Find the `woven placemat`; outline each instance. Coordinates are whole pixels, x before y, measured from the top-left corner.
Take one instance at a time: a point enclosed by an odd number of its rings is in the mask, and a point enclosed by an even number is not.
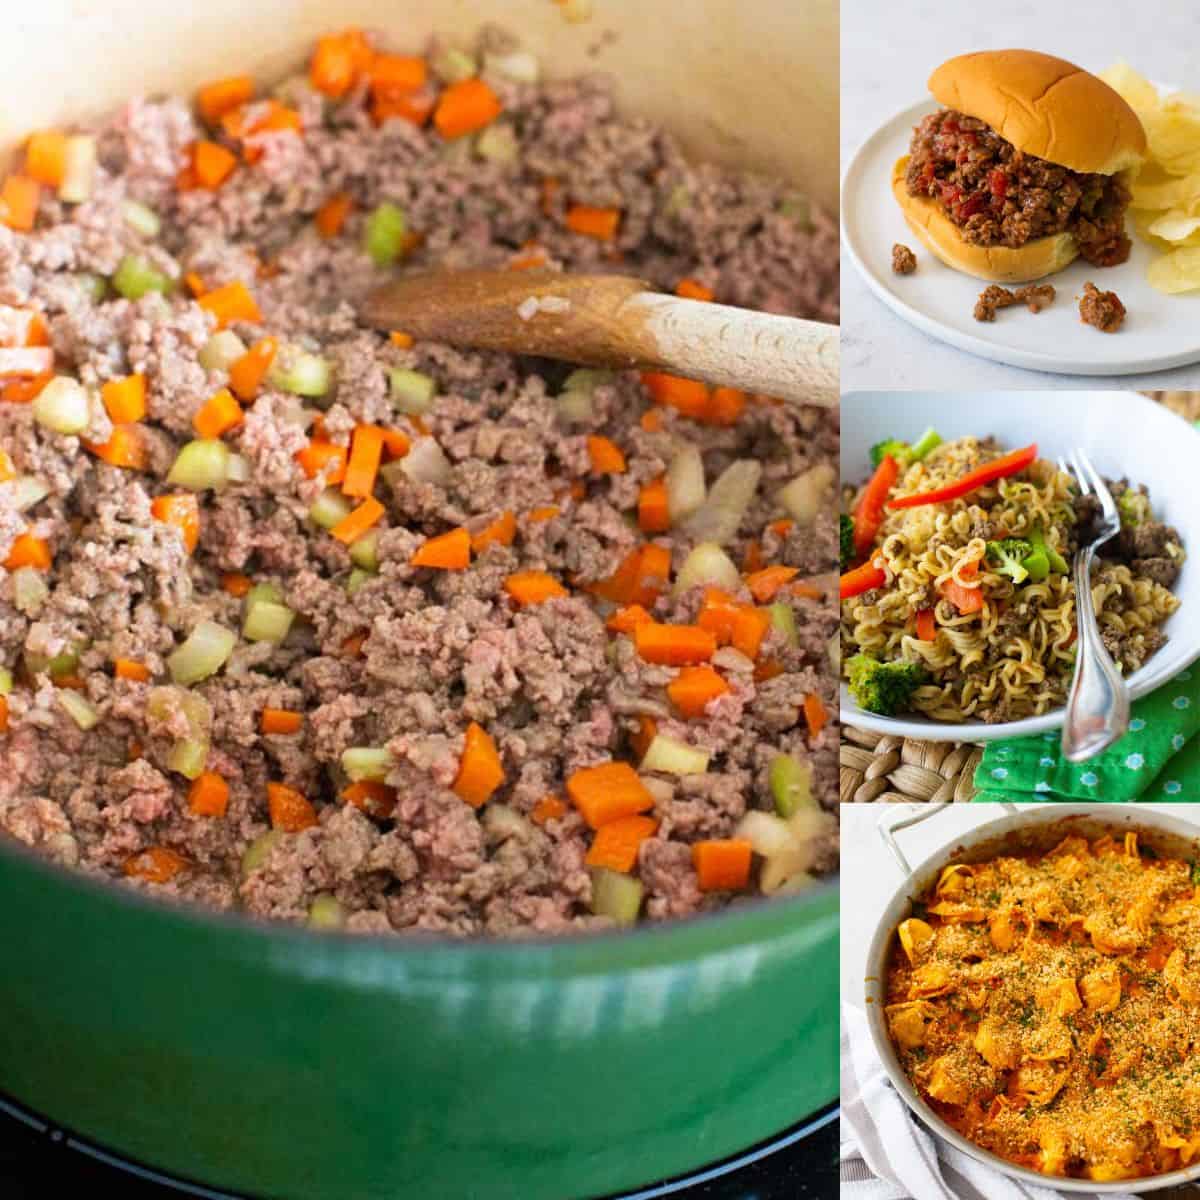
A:
[[[885,735],[843,725],[840,752],[840,798],[842,803],[897,802],[970,801],[976,794],[973,777],[983,749],[976,745],[922,740]]]

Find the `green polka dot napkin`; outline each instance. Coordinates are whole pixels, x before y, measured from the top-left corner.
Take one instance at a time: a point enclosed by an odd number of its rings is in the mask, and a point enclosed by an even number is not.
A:
[[[1129,731],[1119,742],[1086,763],[1072,764],[1062,759],[1058,731],[1032,737],[987,743],[975,777],[979,801],[1015,800],[1172,801],[1200,801],[1200,663],[1133,704]]]

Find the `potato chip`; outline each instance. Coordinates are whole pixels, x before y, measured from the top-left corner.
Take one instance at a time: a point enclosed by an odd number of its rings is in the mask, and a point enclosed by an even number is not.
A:
[[[1156,110],[1160,104],[1157,88],[1123,60],[1119,61],[1098,76],[1111,87],[1137,112]]]
[[[1141,119],[1146,132],[1150,154],[1160,165],[1173,174],[1186,175],[1200,170],[1200,116],[1180,110],[1170,112],[1164,111],[1142,113]]]
[[[1187,238],[1200,228],[1200,216],[1191,216],[1177,209],[1170,209],[1149,226],[1149,232],[1153,235],[1175,243]]]
[[[1147,277],[1152,286],[1165,293],[1174,294],[1200,289],[1200,246],[1177,249],[1155,260],[1147,269]]]
[[[1168,182],[1156,183],[1144,182],[1141,174],[1132,187],[1132,204],[1135,208],[1157,210],[1164,209],[1183,208],[1190,211],[1191,205],[1200,199],[1200,171],[1182,178],[1168,178]]]

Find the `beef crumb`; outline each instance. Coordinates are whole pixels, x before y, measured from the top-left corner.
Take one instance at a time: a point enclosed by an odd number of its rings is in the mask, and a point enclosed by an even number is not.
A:
[[[977,321],[986,322],[994,321],[997,310],[1025,303],[1031,312],[1038,313],[1054,301],[1056,294],[1053,285],[1028,285],[1020,287],[1014,291],[995,284],[988,286],[978,297],[974,310],[974,317]]]
[[[892,250],[892,271],[899,275],[909,275],[916,271],[917,263],[916,256],[910,248],[900,243],[894,243]]]
[[[1115,293],[1110,291],[1101,291],[1089,280],[1084,285],[1084,294],[1079,299],[1079,308],[1081,321],[1107,333],[1116,332],[1121,326],[1126,314],[1126,309]]]

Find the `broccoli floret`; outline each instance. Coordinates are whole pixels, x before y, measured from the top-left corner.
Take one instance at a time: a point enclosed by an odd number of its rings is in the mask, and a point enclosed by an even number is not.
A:
[[[840,514],[840,569],[843,573],[851,567],[857,558],[854,543],[854,521],[845,514]]]
[[[913,691],[927,680],[927,671],[921,663],[902,661],[882,662],[863,654],[857,654],[847,661],[850,691],[855,700],[863,710],[889,716],[907,708]]]
[[[919,462],[938,446],[942,444],[942,437],[930,426],[911,447],[909,462]]]
[[[1151,518],[1151,513],[1148,498],[1143,492],[1128,488],[1117,497],[1117,504],[1122,524],[1127,527],[1134,527]]]
[[[871,447],[870,454],[872,464],[876,469],[885,457],[890,455],[902,464],[908,461],[908,455],[910,451],[908,444],[897,439],[888,439],[875,444]]]
[[[1023,564],[1029,572],[1031,578],[1037,581],[1045,579],[1048,573],[1067,574],[1069,569],[1067,562],[1058,552],[1046,542],[1041,526],[1037,524],[1032,527],[1028,537],[1033,553]],[[1045,558],[1045,570],[1041,570],[1041,564],[1037,561],[1039,554]]]
[[[997,573],[1010,577],[1015,584],[1020,584],[1029,578],[1029,572],[1023,562],[1031,556],[1033,549],[1029,541],[1016,538],[1007,538],[999,541],[988,541],[986,549],[988,559],[996,565]]]

